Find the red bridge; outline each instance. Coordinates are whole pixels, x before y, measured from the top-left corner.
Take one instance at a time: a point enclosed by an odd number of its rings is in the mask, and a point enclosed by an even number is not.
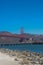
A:
[[[9,37],[20,38],[24,38],[25,37],[24,34],[19,34],[21,35],[0,35],[0,37]]]
[[[9,37],[20,38],[24,38],[25,37],[24,32],[24,30],[22,26],[20,33],[22,34],[17,35],[11,34],[7,33],[9,34],[4,33],[3,35],[1,32],[0,37]]]

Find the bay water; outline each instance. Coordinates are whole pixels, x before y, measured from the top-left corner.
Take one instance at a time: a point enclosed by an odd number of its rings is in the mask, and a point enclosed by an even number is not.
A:
[[[27,51],[35,52],[40,53],[42,53],[43,55],[43,44],[39,44],[41,45],[37,44],[33,45],[34,44],[19,44],[15,45],[8,45],[4,46],[6,45],[1,46],[0,44],[0,48],[4,48],[14,50]]]

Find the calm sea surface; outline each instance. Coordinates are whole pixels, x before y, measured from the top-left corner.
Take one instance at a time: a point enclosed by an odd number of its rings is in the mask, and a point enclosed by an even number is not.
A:
[[[18,45],[14,45],[10,46],[12,45],[7,46],[9,45],[4,46],[0,46],[0,48],[5,48],[13,50],[19,50],[24,51],[25,50],[35,52],[36,52],[40,53],[38,52],[43,53],[43,44],[38,45],[40,44],[37,45],[35,44],[36,45],[28,44],[20,44]]]

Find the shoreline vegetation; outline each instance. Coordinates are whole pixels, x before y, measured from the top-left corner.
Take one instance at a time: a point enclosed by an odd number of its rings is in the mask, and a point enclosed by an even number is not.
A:
[[[1,47],[0,52],[0,65],[43,65],[43,54],[33,52],[29,51],[22,51],[16,50],[4,49],[5,48],[2,49]]]

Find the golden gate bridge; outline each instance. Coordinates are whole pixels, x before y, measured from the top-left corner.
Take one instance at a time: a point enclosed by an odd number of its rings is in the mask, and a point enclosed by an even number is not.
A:
[[[15,38],[19,38],[19,42],[23,42],[23,41],[25,38],[24,32],[24,28],[22,27],[20,31],[20,34],[19,35],[13,34],[9,34],[3,33],[5,34],[0,34],[0,37],[4,38],[3,37],[7,38],[5,37]],[[6,45],[4,46],[9,45],[17,45],[19,43],[0,43],[1,46]]]
[[[0,34],[0,37],[9,37],[20,38],[24,38],[25,37],[24,34],[24,28],[22,27],[20,31],[21,33],[18,35],[12,34],[14,35],[4,34]]]

